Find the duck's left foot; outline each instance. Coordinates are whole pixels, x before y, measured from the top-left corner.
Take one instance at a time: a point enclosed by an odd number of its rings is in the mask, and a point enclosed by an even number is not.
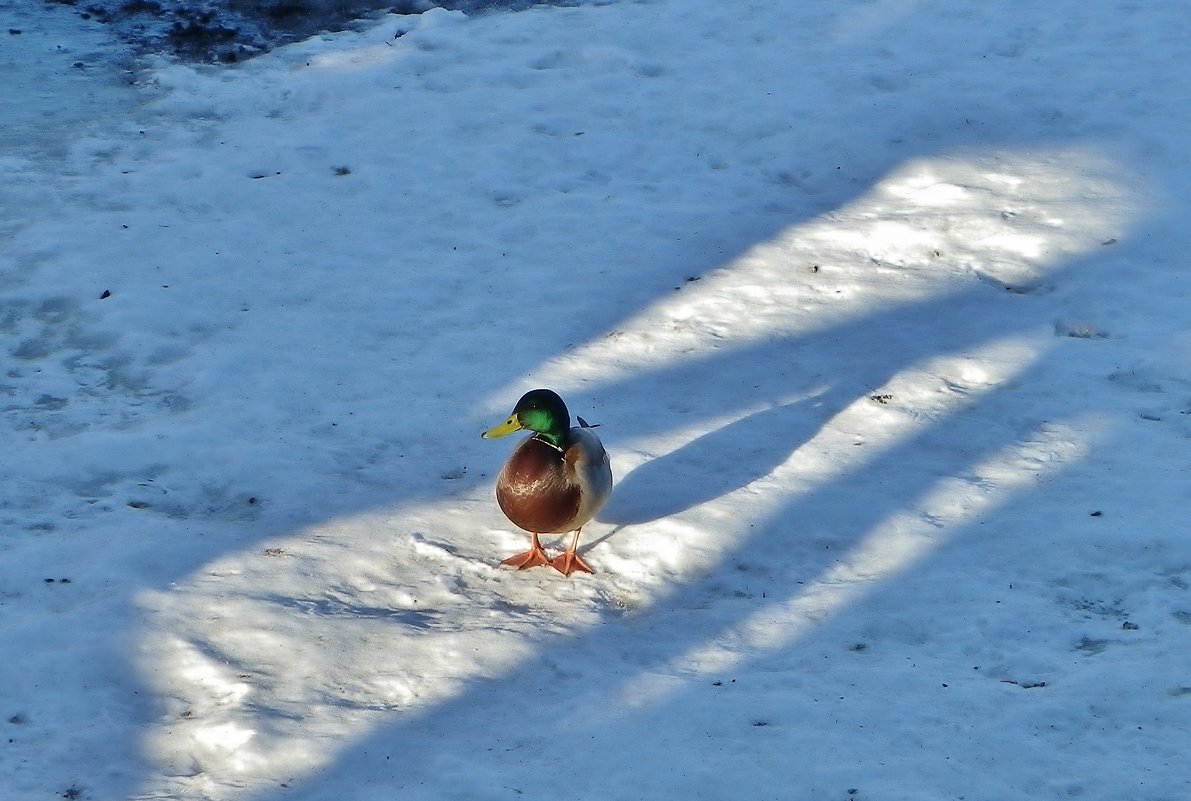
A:
[[[512,556],[502,560],[500,564],[512,566],[522,570],[538,566],[551,565],[553,563],[541,549],[531,549],[531,550]]]
[[[593,569],[573,550],[568,549],[562,554],[550,561],[551,566],[568,576],[577,571],[579,572],[594,573]]]
[[[511,566],[521,570],[539,566],[551,565],[552,561],[547,556],[541,545],[537,534],[533,534],[529,550],[502,560],[501,564]]]

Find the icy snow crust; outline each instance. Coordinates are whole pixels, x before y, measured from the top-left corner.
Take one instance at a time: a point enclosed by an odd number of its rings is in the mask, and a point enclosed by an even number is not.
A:
[[[1191,22],[1183,3],[883,2],[793,3],[674,0],[469,16],[438,10],[300,42],[231,69],[151,62],[128,74],[106,30],[64,8],[1,4],[5,90],[0,96],[0,329],[7,358],[0,384],[5,447],[0,513],[0,796],[5,799],[846,799],[1181,799],[1191,791],[1191,544],[1188,537],[1191,352],[1187,251]],[[527,543],[496,508],[492,481],[513,443],[479,439],[532,386],[553,386],[605,439],[619,483],[611,503],[583,537],[594,577],[502,569],[497,562]]]

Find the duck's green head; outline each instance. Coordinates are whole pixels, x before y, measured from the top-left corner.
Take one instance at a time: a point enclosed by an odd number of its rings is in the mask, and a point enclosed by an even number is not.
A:
[[[484,438],[495,438],[502,437],[519,430],[531,430],[556,446],[561,447],[570,428],[570,415],[565,403],[555,392],[547,389],[534,389],[521,397],[507,421],[482,433]]]

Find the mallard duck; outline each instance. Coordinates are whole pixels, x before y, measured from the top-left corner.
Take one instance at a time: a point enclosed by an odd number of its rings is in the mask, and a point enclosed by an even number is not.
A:
[[[583,418],[578,418],[579,426],[571,427],[570,414],[563,400],[552,390],[536,389],[522,396],[507,420],[483,433],[483,438],[498,438],[520,430],[533,432],[520,443],[503,467],[497,479],[496,496],[501,509],[512,523],[531,534],[530,550],[504,559],[502,563],[522,569],[549,564],[567,576],[576,571],[594,572],[576,551],[582,527],[594,517],[609,499],[612,487],[612,475],[607,454],[600,440]],[[540,544],[539,534],[575,532],[570,545],[561,555],[550,560]]]

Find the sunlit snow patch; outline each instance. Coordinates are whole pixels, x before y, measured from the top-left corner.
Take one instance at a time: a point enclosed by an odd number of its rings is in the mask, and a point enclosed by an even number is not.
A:
[[[910,162],[884,179],[857,201],[757,245],[703,278],[626,320],[611,335],[578,347],[547,363],[513,387],[505,388],[488,401],[494,406],[547,378],[561,391],[580,388],[706,353],[708,348],[740,347],[773,336],[805,335],[841,319],[956,293],[977,279],[1014,293],[1044,289],[1047,273],[1119,234],[1129,222],[1120,170],[1105,155],[1085,147],[1042,152],[968,152]]]
[[[1055,476],[1066,464],[1083,458],[1090,451],[1098,425],[1093,419],[1050,424],[972,468],[972,477],[940,479],[930,491],[883,521],[837,563],[786,600],[773,600],[741,622],[677,657],[660,672],[634,676],[620,691],[618,702],[592,714],[616,714],[617,710],[657,703],[685,681],[675,677],[701,678],[723,673],[744,660],[783,647],[873,589],[877,583],[889,580],[912,567],[956,532],[1038,482]],[[995,492],[985,487],[985,480],[995,481]]]

